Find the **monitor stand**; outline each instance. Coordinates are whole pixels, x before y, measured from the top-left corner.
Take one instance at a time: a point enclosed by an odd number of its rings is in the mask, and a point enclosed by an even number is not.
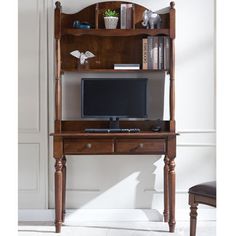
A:
[[[140,132],[140,129],[138,128],[133,128],[129,129],[125,128],[119,128],[119,118],[116,117],[116,118],[111,117],[110,119],[109,128],[91,128],[87,128],[86,127],[85,132],[92,133],[135,133]]]
[[[117,117],[113,118],[112,116],[109,120],[110,120],[109,127],[111,129],[119,129],[119,118]]]

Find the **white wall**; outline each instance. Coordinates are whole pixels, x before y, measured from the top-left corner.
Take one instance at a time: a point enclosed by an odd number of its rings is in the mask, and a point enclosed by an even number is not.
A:
[[[213,0],[206,1],[202,0],[196,1],[176,0],[176,6],[177,16],[176,31],[176,114],[177,130],[180,134],[177,144],[176,170],[177,174],[177,209],[187,208],[187,190],[192,185],[204,181],[215,179],[215,89],[214,58],[215,54],[214,45],[214,14],[215,4]],[[162,175],[163,161],[157,156],[70,156],[68,163],[68,171],[67,208],[111,208],[152,208],[162,210],[163,189],[162,182]],[[49,123],[50,131],[53,131],[53,43],[53,3],[48,1],[48,53],[49,107]],[[81,75],[70,74],[66,73],[63,78],[63,82],[67,90],[63,92],[63,102],[68,106],[63,111],[63,118],[75,118],[79,117],[79,111],[74,113],[71,108],[77,105],[70,102],[76,97],[73,85]],[[77,11],[97,1],[85,1],[66,0],[62,1],[63,10],[69,13]],[[49,175],[49,208],[54,207],[54,185],[53,181],[54,161],[52,157],[52,144],[50,140]],[[154,10],[168,6],[170,1],[141,0],[135,2]],[[38,207],[45,208],[47,199],[35,199],[27,195],[28,203],[19,205],[24,208],[33,208]],[[47,185],[44,169],[39,169],[41,174],[40,181]],[[24,145],[22,157],[23,161],[20,170],[26,161],[24,152],[29,149]],[[20,85],[26,93],[28,84],[20,81]],[[47,151],[46,146],[39,146],[40,153]],[[27,102],[23,102],[19,105],[25,109],[29,106]],[[24,168],[24,174],[33,175],[28,168]],[[36,93],[27,93],[33,102]],[[25,121],[24,117],[28,118],[28,115],[22,115],[22,125]],[[164,117],[168,117],[165,107]],[[44,206],[40,205],[40,201],[44,201]],[[24,114],[30,114],[26,109]],[[37,111],[33,111],[33,118]],[[22,58],[27,57],[22,53]],[[47,162],[47,157],[42,161]],[[167,98],[164,104],[168,104]],[[37,44],[32,47],[37,48]],[[168,88],[168,82],[165,87]],[[46,109],[44,104],[42,108]],[[31,64],[35,65],[32,60]],[[27,74],[28,78],[32,77]]]

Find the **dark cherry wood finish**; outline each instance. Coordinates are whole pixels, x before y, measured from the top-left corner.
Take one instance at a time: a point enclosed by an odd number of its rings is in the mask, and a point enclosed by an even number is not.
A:
[[[64,219],[66,211],[65,208],[66,210],[66,158],[67,157],[63,156],[62,161],[62,178],[63,176],[62,182],[63,180],[62,185],[62,222],[64,222]]]
[[[137,4],[134,4],[133,11],[133,29],[119,29],[120,24],[118,21],[118,28],[114,30],[109,30],[105,29],[103,15],[104,11],[109,8],[119,11],[121,2],[103,2],[94,4],[75,14],[69,14],[61,13],[60,17],[61,27],[61,52],[62,62],[61,67],[63,71],[69,71],[78,70],[78,63],[76,59],[70,55],[71,51],[78,49],[78,44],[81,51],[89,50],[94,53],[97,57],[90,59],[89,63],[90,69],[113,69],[113,65],[119,63],[133,63],[142,64],[142,38],[143,38],[149,35],[155,36],[156,35],[170,35],[170,14],[161,14],[162,22],[162,28],[152,30],[146,29],[141,25],[143,12],[146,8]],[[89,22],[93,28],[89,30],[75,29],[73,27],[73,22],[78,19],[82,22],[83,21]]]
[[[175,223],[176,225],[175,218],[175,182],[176,184],[175,177],[175,160],[174,162],[176,155],[176,138],[172,136],[173,137],[169,136],[171,137],[168,137],[167,146],[167,154],[169,159],[168,166],[169,167],[168,174],[168,182],[169,186],[168,187],[169,205],[169,226],[170,232],[174,232],[175,230]]]
[[[166,153],[164,160],[164,172],[163,170],[164,176],[164,209],[163,214],[164,218],[164,222],[168,222],[169,220],[169,191],[168,187],[169,177],[168,179],[169,171],[169,159],[167,154]]]
[[[77,155],[82,154],[112,154],[114,151],[114,143],[112,139],[99,139],[95,138],[93,139],[78,139],[68,138],[70,139],[65,139],[64,144],[64,153],[69,155],[73,155],[73,154]]]
[[[126,138],[128,139],[117,139],[115,145],[115,152],[119,154],[160,154],[165,153],[165,140],[163,139],[132,139]]]
[[[170,18],[169,16],[170,22],[170,36],[171,42],[170,46],[171,50],[170,53],[170,107],[170,129],[171,131],[175,131],[175,11],[174,6],[175,6],[174,2],[171,2],[170,14]]]
[[[207,182],[209,183],[205,183],[197,185],[189,189],[189,195],[190,215],[190,236],[196,236],[197,217],[198,213],[197,215],[198,204],[204,204],[209,206],[216,207],[216,182]],[[194,190],[192,192],[192,189],[196,189]]]
[[[133,25],[132,29],[125,30],[121,29],[110,30],[106,30],[104,26],[103,15],[104,10],[108,8],[119,10],[121,2],[116,2],[104,2],[94,4],[74,14],[68,14],[62,13],[60,2],[56,2],[55,15],[55,35],[56,57],[55,84],[55,124],[53,136],[53,153],[55,160],[55,219],[56,233],[60,232],[65,213],[66,185],[66,155],[82,155],[111,154],[164,154],[164,221],[169,223],[169,228],[170,232],[174,232],[175,226],[175,167],[176,145],[175,118],[175,47],[174,43],[175,37],[175,14],[174,3],[171,2],[169,12],[161,15],[162,21],[162,29],[146,29],[141,25],[143,12],[146,8],[137,4],[133,4]],[[109,133],[97,134],[84,132],[84,128],[105,128],[109,127],[109,121],[82,120],[70,121],[62,120],[62,88],[61,75],[67,71],[95,73],[104,72],[114,73],[117,72],[130,72],[131,70],[122,71],[114,70],[113,63],[137,63],[142,64],[142,39],[148,36],[165,35],[170,37],[170,70],[166,72],[170,75],[170,120],[159,122],[155,120],[131,121],[120,121],[120,128],[141,128],[141,133]],[[95,54],[95,58],[90,59],[88,69],[82,69],[78,70],[78,64],[76,59],[70,55],[71,51],[78,49],[78,44],[81,51],[89,50]],[[74,20],[86,21],[92,25],[92,29],[88,30],[73,29],[72,27]],[[152,127],[157,125],[161,126],[161,132],[152,132]],[[145,72],[150,72],[157,73],[157,70],[145,70]]]

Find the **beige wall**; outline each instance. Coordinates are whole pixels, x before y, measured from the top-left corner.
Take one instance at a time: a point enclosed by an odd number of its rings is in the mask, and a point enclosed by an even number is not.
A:
[[[48,139],[48,100],[47,51],[47,1],[39,0],[19,0],[19,14],[18,21],[19,39],[18,43],[19,47],[19,79],[18,86],[19,116],[18,120],[19,134],[19,158],[18,162],[19,174],[18,182],[19,188],[19,208],[48,208],[48,197],[47,193],[48,183]]]

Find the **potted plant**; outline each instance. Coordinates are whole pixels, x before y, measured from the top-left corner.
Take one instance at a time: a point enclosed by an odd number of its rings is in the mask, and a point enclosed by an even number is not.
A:
[[[117,26],[119,13],[114,10],[108,9],[104,12],[104,18],[105,28],[108,29],[116,29]]]

